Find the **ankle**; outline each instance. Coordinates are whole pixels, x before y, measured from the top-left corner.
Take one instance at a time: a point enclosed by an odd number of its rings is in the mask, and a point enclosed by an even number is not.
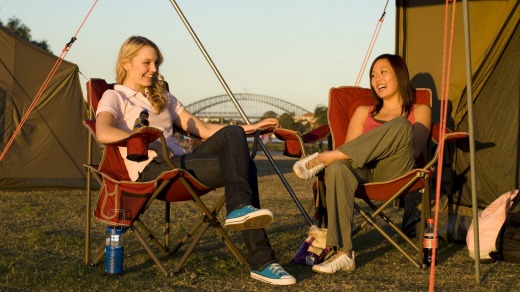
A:
[[[353,252],[351,251],[345,251],[339,248],[334,247],[335,252],[339,255],[343,255],[344,254],[351,259],[353,258]]]

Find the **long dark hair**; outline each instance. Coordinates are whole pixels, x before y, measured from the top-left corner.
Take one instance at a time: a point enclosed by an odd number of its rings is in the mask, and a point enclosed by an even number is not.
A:
[[[379,60],[384,59],[388,60],[395,73],[398,84],[398,89],[403,101],[402,108],[402,114],[407,117],[410,113],[415,99],[415,90],[412,86],[410,80],[408,68],[403,58],[398,55],[388,54],[382,54],[375,59],[371,65],[369,73],[371,78],[374,65]],[[371,83],[370,87],[374,101],[374,106],[371,115],[374,116],[378,114],[381,109],[383,105],[383,101],[377,94]]]

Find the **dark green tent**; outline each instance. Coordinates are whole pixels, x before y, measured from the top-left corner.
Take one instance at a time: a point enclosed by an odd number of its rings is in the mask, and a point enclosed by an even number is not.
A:
[[[520,100],[520,4],[518,0],[491,1],[482,0],[474,1],[469,0],[468,4],[473,96],[473,121],[468,120],[467,105],[466,59],[463,8],[463,2],[457,1],[451,67],[448,96],[451,110],[448,114],[448,125],[461,130],[468,130],[470,122],[474,124],[476,193],[479,208],[484,208],[503,193],[518,188],[520,151],[518,147]],[[438,117],[441,91],[443,50],[445,27],[445,0],[411,1],[397,0],[396,21],[396,50],[407,62],[415,87],[430,87],[434,94],[433,114]],[[454,169],[453,190],[444,190],[452,195],[444,197],[440,211],[440,223],[449,237],[456,240],[464,240],[467,226],[471,220],[472,195],[470,172],[470,157],[467,145],[458,145],[453,158]]]
[[[69,62],[63,61],[10,147],[0,163],[0,189],[13,189],[51,187],[85,187],[86,173],[82,164],[86,161],[87,145],[87,132],[81,124],[86,112],[76,65]],[[0,26],[0,152],[5,149],[14,132],[58,59],[57,57],[44,51],[20,38],[4,28]]]

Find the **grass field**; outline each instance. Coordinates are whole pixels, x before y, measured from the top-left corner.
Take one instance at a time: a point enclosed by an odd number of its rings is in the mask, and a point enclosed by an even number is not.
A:
[[[430,271],[415,268],[373,229],[369,227],[354,237],[357,269],[351,273],[338,273],[334,275],[322,275],[313,273],[310,266],[291,265],[289,261],[305,237],[309,227],[271,166],[263,157],[259,156],[257,160],[262,205],[275,213],[275,221],[267,231],[280,263],[297,278],[298,284],[287,287],[276,287],[250,279],[248,268],[237,263],[213,230],[209,230],[183,268],[182,272],[166,278],[153,263],[132,233],[125,234],[124,274],[119,276],[108,276],[104,274],[103,262],[97,266],[84,265],[85,191],[80,189],[58,189],[23,191],[0,191],[0,233],[0,291],[184,291],[188,290],[211,291],[272,291],[276,290],[293,291],[428,291]],[[465,244],[440,242],[434,283],[436,291],[520,291],[520,266],[503,262],[481,264],[481,285],[477,284],[474,272],[474,261],[469,257]],[[306,209],[311,210],[312,202],[311,182],[298,180],[289,170],[295,160],[277,157],[276,162]],[[189,203],[176,203],[172,209],[174,223],[172,238],[177,240],[198,213]],[[154,229],[160,228],[159,223],[163,209],[162,202],[155,202],[142,219]],[[96,222],[92,226],[92,248],[103,241],[104,226]],[[180,258],[180,254],[162,258],[169,268]],[[229,233],[240,248],[245,249],[238,233]],[[402,210],[393,209],[390,216],[398,220],[402,215]],[[205,200],[213,200],[219,192],[205,196]]]

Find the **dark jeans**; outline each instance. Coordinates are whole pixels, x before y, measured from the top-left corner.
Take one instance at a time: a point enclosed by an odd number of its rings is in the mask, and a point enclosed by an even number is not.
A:
[[[237,208],[248,204],[260,209],[256,164],[250,158],[246,137],[242,127],[238,126],[226,126],[217,132],[195,149],[192,153],[180,156],[173,156],[172,161],[177,167],[187,170],[202,183],[211,188],[225,187],[225,192],[227,214]],[[271,263],[276,262],[275,254],[264,229],[241,231],[250,254],[249,261],[251,269],[258,270]],[[163,172],[168,170],[168,164],[151,162],[140,175],[139,180],[146,181],[155,179]]]

